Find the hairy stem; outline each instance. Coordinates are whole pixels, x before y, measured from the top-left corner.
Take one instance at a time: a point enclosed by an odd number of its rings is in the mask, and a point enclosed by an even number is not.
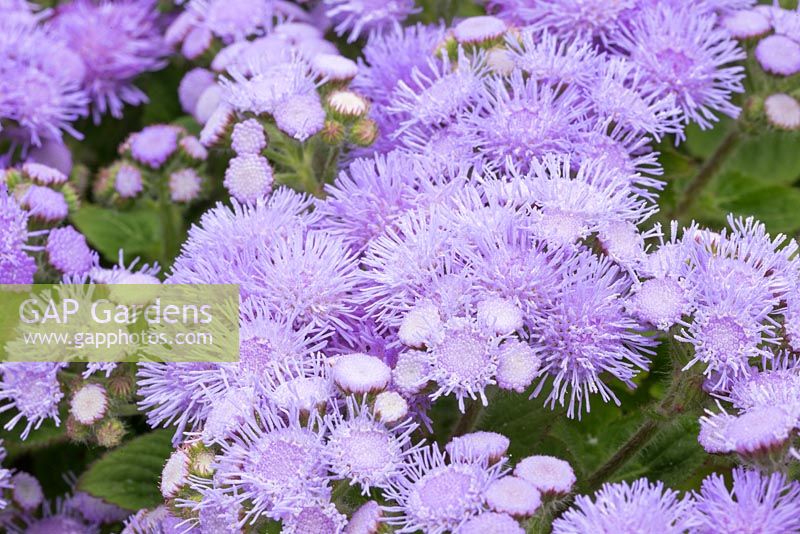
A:
[[[660,425],[658,420],[649,419],[619,448],[615,454],[586,479],[585,486],[589,492],[594,492],[612,475],[626,463],[634,455],[644,446],[646,445],[659,429]]]
[[[466,410],[458,421],[451,435],[451,438],[461,436],[468,433],[473,430],[478,421],[483,409],[483,406],[481,402],[477,400],[472,400],[469,404]]]
[[[166,266],[170,264],[180,245],[178,235],[178,231],[168,190],[162,190],[159,199],[163,242],[162,255],[162,265]]]
[[[677,219],[687,214],[704,189],[728,157],[736,147],[741,139],[741,134],[737,126],[735,126],[725,137],[710,158],[706,160],[698,172],[686,188],[683,193],[679,202],[671,215],[670,219]]]

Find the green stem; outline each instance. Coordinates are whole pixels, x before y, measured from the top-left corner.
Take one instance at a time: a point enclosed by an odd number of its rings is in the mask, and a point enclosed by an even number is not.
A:
[[[582,486],[587,491],[592,492],[596,490],[643,448],[661,430],[664,425],[669,423],[675,415],[700,406],[704,397],[700,393],[700,387],[702,383],[702,376],[697,368],[685,371],[681,370],[687,359],[684,346],[669,336],[671,360],[673,366],[672,379],[663,398],[659,401],[649,410],[645,411],[649,418],[639,428],[610,458],[593,473],[589,475]]]
[[[474,429],[483,410],[483,406],[481,402],[477,400],[473,400],[469,404],[466,410],[458,421],[451,435],[451,438],[461,436],[468,433]]]
[[[175,253],[177,253],[179,244],[175,218],[173,212],[173,207],[170,201],[169,192],[162,190],[160,195],[159,202],[163,241],[162,246],[162,266],[167,267],[171,262]]]
[[[643,447],[647,444],[660,428],[660,421],[649,419],[617,450],[615,454],[586,479],[585,484],[587,491],[592,492],[596,491],[601,485]]]
[[[698,172],[694,177],[682,194],[681,199],[672,213],[670,219],[678,219],[687,214],[704,189],[728,157],[733,151],[741,140],[741,133],[737,125],[734,125],[732,130],[725,137],[710,158],[706,160]]]

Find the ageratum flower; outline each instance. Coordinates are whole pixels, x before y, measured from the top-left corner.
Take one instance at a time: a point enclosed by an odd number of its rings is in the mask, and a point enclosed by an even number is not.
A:
[[[504,467],[502,461],[489,466],[485,457],[475,461],[461,460],[448,460],[448,455],[440,451],[437,444],[416,450],[406,463],[403,474],[394,479],[390,487],[383,492],[386,498],[393,503],[383,508],[388,514],[386,523],[399,527],[398,532],[409,533],[420,530],[427,533],[436,534],[457,530],[463,523],[484,510],[485,495],[489,486],[502,475]]]
[[[793,532],[800,530],[800,483],[788,480],[784,474],[777,472],[770,475],[763,475],[756,471],[738,468],[733,471],[733,486],[729,490],[722,476],[715,474],[710,475],[703,483],[700,491],[694,494],[696,501],[692,518],[698,523],[693,531],[699,534],[710,534],[722,531],[726,532],[747,531],[769,533]]]
[[[325,14],[334,22],[334,29],[339,36],[348,33],[348,42],[354,42],[362,35],[373,29],[381,29],[401,21],[419,10],[415,8],[413,0],[323,0],[326,7]]]
[[[370,241],[379,235],[404,213],[417,208],[422,200],[419,189],[425,187],[424,163],[419,158],[397,151],[393,151],[388,154],[354,160],[347,170],[341,171],[335,183],[326,185],[327,197],[316,204],[316,211],[322,215],[320,225],[324,230],[342,238],[355,251],[362,251]]]
[[[576,497],[575,504],[553,523],[553,534],[584,534],[588,532],[658,532],[666,534],[683,534],[693,525],[691,514],[691,498],[679,499],[677,492],[665,488],[661,482],[652,483],[642,477],[631,484],[626,482],[604,485],[592,498],[584,495]]]
[[[507,158],[520,169],[526,169],[531,160],[551,152],[568,153],[589,109],[589,103],[582,98],[577,88],[572,85],[559,91],[535,79],[524,79],[520,71],[515,70],[508,79],[497,78],[487,82],[487,87],[475,96],[477,103],[472,110],[465,113],[459,120],[464,129],[465,143],[471,144],[488,160],[507,165]]]
[[[390,100],[388,111],[402,115],[400,127],[393,135],[400,135],[406,130],[417,125],[425,127],[443,125],[451,121],[462,111],[471,105],[483,87],[484,79],[488,74],[483,54],[468,55],[463,49],[459,49],[457,61],[453,62],[444,53],[438,58],[431,58],[423,69],[416,67],[412,70],[409,81],[399,80]]]
[[[376,501],[372,500],[367,502],[360,507],[352,514],[344,531],[344,534],[376,534],[381,526],[382,512],[380,505]]]
[[[194,68],[185,74],[180,83],[178,90],[178,96],[182,108],[186,113],[194,115],[196,112],[198,102],[205,91],[216,83],[216,76],[210,71],[203,68]]]
[[[225,173],[224,185],[233,198],[244,204],[253,204],[267,197],[271,191],[274,179],[274,173],[271,165],[265,157],[258,155],[243,155],[231,159]]]
[[[617,0],[610,3],[604,0],[540,0],[532,4],[523,3],[516,13],[535,30],[545,29],[569,39],[584,39],[589,40],[597,38],[604,42],[622,25],[626,22],[631,13],[635,11],[639,2],[635,0]]]
[[[409,212],[396,220],[395,224],[370,242],[361,261],[365,269],[359,272],[361,297],[366,304],[366,310],[380,323],[399,327],[405,313],[411,309],[417,299],[425,296],[440,279],[457,268],[456,259],[457,229],[447,222],[440,210],[432,208]]]
[[[0,184],[0,283],[32,283],[37,267],[35,260],[28,253],[42,248],[28,244],[30,239],[43,234],[45,232],[28,232],[28,226],[29,214],[19,206],[12,195],[8,193],[5,184]]]
[[[104,524],[120,522],[128,516],[129,512],[115,505],[107,503],[101,499],[90,495],[84,492],[78,491],[67,498],[64,502],[65,509],[73,510],[82,516],[85,521],[91,524]]]
[[[263,408],[258,410],[258,421],[253,420],[242,426],[230,441],[225,442],[217,461],[216,479],[221,484],[227,486],[240,503],[249,502],[239,526],[254,522],[261,516],[284,517],[314,498],[323,498],[327,493],[325,468],[322,458],[323,445],[322,430],[318,421],[313,417],[305,424],[301,423],[297,415],[290,415],[285,419],[274,414],[270,409]]]
[[[239,525],[242,514],[242,506],[238,499],[222,488],[206,480],[199,481],[193,478],[191,488],[200,494],[200,499],[177,499],[176,503],[178,507],[190,510],[194,516],[191,520],[181,522],[181,534],[242,534],[243,530]],[[134,529],[133,534],[140,532]],[[187,531],[187,527],[193,529]]]
[[[47,187],[36,185],[30,185],[25,188],[20,201],[21,206],[27,210],[32,218],[51,223],[58,222],[67,217],[69,210],[69,206],[63,194]]]
[[[0,24],[0,127],[3,131],[3,135],[18,139],[23,147],[42,145],[48,138],[59,140],[64,132],[78,138],[82,137],[71,124],[79,118],[86,115],[89,100],[81,85],[85,67],[79,57],[68,49],[52,32],[31,24],[15,23],[3,20]]]
[[[680,110],[675,104],[675,98],[673,94],[657,92],[645,88],[646,77],[637,65],[623,58],[615,57],[605,62],[597,78],[588,85],[587,92],[595,110],[599,115],[626,129],[650,134],[658,141],[664,134],[680,134],[682,130],[680,122]]]
[[[172,425],[177,426],[173,442],[179,443],[185,430],[197,427],[207,416],[208,408],[197,395],[201,389],[198,383],[202,384],[207,373],[215,369],[214,364],[193,362],[176,362],[167,364],[163,363],[140,363],[137,370],[137,391],[141,399],[138,403],[139,409],[147,414],[147,420],[151,427],[164,427]]]
[[[354,316],[357,263],[340,239],[315,231],[290,230],[288,234],[276,240],[267,247],[250,249],[245,252],[263,258],[262,262],[254,264],[243,263],[247,292],[268,311],[277,317],[284,317],[299,327],[310,325],[314,332],[326,333],[345,326],[345,318]]]
[[[785,76],[790,76],[800,72],[800,43],[785,36],[781,35],[771,35],[761,40],[755,50],[755,57],[764,70],[770,73]]]
[[[126,143],[134,160],[153,169],[161,167],[178,148],[178,139],[182,129],[173,125],[150,125],[130,136]]]
[[[459,530],[459,534],[484,534],[488,532],[501,532],[505,534],[524,534],[525,530],[508,514],[492,512],[485,512],[470,519],[462,525]]]
[[[311,354],[306,346],[294,347],[280,346],[280,337],[273,340],[263,337],[257,338],[263,346],[254,345],[252,339],[248,345],[249,351],[267,353],[272,349],[271,369],[263,362],[260,369],[253,365],[253,371],[258,371],[254,381],[263,390],[259,392],[269,402],[280,410],[289,411],[295,409],[305,414],[324,410],[330,399],[337,396],[330,370],[330,364],[322,354]],[[300,343],[308,341],[304,338]],[[280,358],[286,358],[281,363]],[[264,336],[263,332],[258,335]]]
[[[485,391],[487,387],[496,383],[495,377],[499,356],[499,343],[502,338],[495,335],[480,327],[471,319],[459,317],[451,319],[444,324],[440,335],[435,339],[429,339],[426,343],[431,364],[430,378],[439,386],[431,395],[432,400],[452,394],[456,396],[460,411],[465,411],[465,399],[480,400],[485,407],[488,403]]]
[[[403,471],[405,459],[418,447],[411,447],[411,434],[419,427],[409,419],[390,428],[376,419],[369,406],[355,401],[352,397],[348,397],[345,409],[332,405],[324,418],[324,424],[327,429],[323,457],[332,480],[348,480],[349,484],[360,486],[363,494],[367,496],[372,488],[384,488]]]
[[[210,45],[211,36],[216,36],[225,43],[243,40],[270,30],[274,27],[276,20],[287,18],[305,20],[308,16],[294,4],[281,0],[190,0],[183,14],[176,19],[168,31],[168,35],[174,43],[184,40],[197,40],[206,35]]]
[[[764,108],[768,121],[777,128],[790,131],[800,129],[800,103],[792,96],[782,93],[777,93],[771,95],[764,100]]]
[[[644,328],[624,312],[624,302],[618,297],[629,289],[629,281],[621,276],[618,268],[605,259],[600,259],[582,252],[570,268],[570,273],[551,305],[547,306],[539,322],[532,326],[532,338],[536,339],[541,351],[542,367],[540,374],[544,375],[532,396],[537,396],[542,392],[544,384],[552,377],[553,383],[545,404],[567,406],[569,417],[579,416],[585,405],[588,412],[590,395],[599,393],[603,401],[619,402],[613,391],[604,381],[606,376],[612,376],[632,388],[637,369],[647,369],[656,341],[644,335]]]
[[[532,484],[544,494],[569,494],[577,479],[572,468],[568,462],[551,456],[530,456],[519,461],[514,470],[514,475],[524,479]]]
[[[135,166],[124,162],[117,167],[114,179],[114,188],[121,198],[135,198],[143,189],[143,180],[141,170]]]
[[[260,154],[263,149],[267,146],[267,139],[262,125],[256,119],[247,119],[236,124],[233,129],[231,136],[231,146],[238,156],[253,155]]]
[[[58,378],[58,372],[67,364],[50,362],[8,362],[0,364],[0,372],[2,376],[0,383],[0,400],[5,401],[4,405],[0,408],[0,413],[12,410],[16,412],[4,427],[7,431],[13,430],[19,421],[24,420],[24,427],[21,433],[21,439],[26,439],[31,430],[38,429],[46,419],[53,419],[56,425],[60,424],[59,403],[64,396]]]
[[[603,161],[584,161],[575,169],[568,157],[548,155],[539,160],[530,161],[530,172],[521,175],[514,167],[510,168],[511,188],[518,200],[531,208],[530,225],[533,234],[549,242],[560,244],[571,244],[601,229],[607,225],[621,220],[633,223],[640,223],[651,215],[656,208],[634,193],[630,185],[635,179],[605,166]]]
[[[316,223],[318,216],[309,212],[311,205],[310,199],[287,188],[279,188],[267,199],[259,200],[253,205],[244,205],[233,200],[230,208],[220,204],[205,213],[198,224],[190,228],[188,238],[183,244],[181,253],[175,261],[168,281],[172,283],[236,283],[242,286],[240,290],[243,297],[248,298],[252,292],[252,263],[260,258],[265,258],[264,253],[291,228],[302,230]]]
[[[531,517],[542,504],[541,492],[527,480],[512,475],[508,475],[496,480],[487,488],[486,499],[488,506],[496,512],[505,513],[515,517]]]
[[[159,70],[165,65],[164,58],[168,51],[160,33],[156,0],[131,0],[113,1],[74,0],[69,3],[59,5],[51,24],[54,30],[83,61],[85,68],[82,85],[92,101],[92,113],[95,123],[99,123],[102,115],[108,113],[120,119],[124,105],[138,105],[147,102],[147,96],[133,84],[135,78],[145,72]]]
[[[242,66],[236,65],[228,69],[229,77],[222,77],[220,83],[222,90],[222,100],[239,113],[273,114],[288,96],[315,93],[317,83],[307,64],[299,59],[274,63],[265,58]]]
[[[302,534],[312,532],[323,534],[336,534],[340,533],[347,523],[347,517],[343,514],[339,512],[334,504],[322,501],[318,504],[310,505],[306,505],[298,512],[286,518],[283,523],[282,530],[282,534]]]
[[[501,460],[507,454],[510,441],[507,437],[501,434],[493,432],[478,431],[454,437],[450,441],[445,448],[447,452],[454,461],[478,461],[482,458],[488,459],[489,463],[495,463]]]
[[[735,452],[745,457],[760,455],[765,456],[777,451],[781,451],[793,435],[798,425],[798,416],[778,405],[765,405],[755,407],[737,416],[731,416],[724,411],[701,419],[701,433],[699,440],[708,452],[717,453]]]
[[[86,273],[98,262],[97,254],[92,252],[87,243],[85,237],[71,226],[57,228],[50,231],[45,248],[49,262],[61,272],[67,275],[80,275]]]
[[[405,27],[396,24],[384,32],[371,32],[362,52],[363,57],[359,59],[359,71],[352,84],[353,89],[366,96],[376,106],[386,106],[399,82],[412,83],[412,72],[420,72],[426,74],[425,70],[433,56],[435,49],[444,38],[444,28],[440,26],[426,26],[421,24]]]
[[[642,69],[642,88],[655,94],[673,95],[677,106],[681,109],[683,123],[695,122],[703,129],[710,128],[717,119],[715,112],[736,118],[740,110],[730,100],[733,93],[743,92],[742,80],[744,76],[744,67],[729,65],[745,58],[745,54],[723,29],[716,27],[717,17],[691,4],[675,7],[659,4],[654,7],[641,10],[629,23],[622,25],[611,40],[613,45],[629,56],[630,60]],[[678,133],[677,140],[682,139],[682,133]]]
[[[510,59],[517,68],[537,79],[554,84],[575,84],[586,87],[593,81],[602,68],[605,61],[591,42],[580,40],[564,40],[549,32],[537,32],[526,28],[519,36],[510,35],[506,38]]]
[[[194,169],[189,168],[176,171],[170,174],[168,182],[170,193],[170,198],[176,202],[190,202],[198,197],[201,191],[203,182],[201,177]]]

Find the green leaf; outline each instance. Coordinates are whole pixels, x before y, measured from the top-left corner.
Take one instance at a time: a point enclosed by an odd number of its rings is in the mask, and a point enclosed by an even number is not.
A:
[[[747,216],[752,215],[764,223],[771,233],[780,233],[793,234],[800,229],[800,216],[797,211],[800,206],[800,189],[787,186],[769,186],[753,191],[749,191],[732,200],[720,203],[720,207],[737,215]]]
[[[171,442],[173,431],[169,429],[160,429],[138,437],[107,453],[88,468],[78,480],[77,488],[103,500],[129,510],[154,507],[164,502],[159,490],[159,480],[164,464],[173,450]]]
[[[574,460],[572,464],[580,481],[594,472],[611,457],[617,450],[642,424],[644,417],[640,411],[625,413],[613,404],[605,404],[597,398],[591,412],[582,416],[581,420],[562,419],[553,426],[552,433],[562,441]],[[553,455],[564,457],[563,453]]]
[[[631,480],[644,476],[652,480],[662,480],[667,486],[677,489],[695,489],[696,482],[690,475],[698,470],[709,457],[698,442],[699,424],[696,414],[688,414],[677,418],[657,433],[632,461],[615,475],[612,480]]]
[[[734,200],[744,195],[762,188],[763,184],[760,180],[752,176],[744,174],[738,171],[724,171],[715,176],[714,181],[712,186],[714,191],[713,198],[718,204]]]
[[[686,136],[685,147],[690,154],[696,158],[705,159],[709,158],[717,148],[728,133],[733,121],[730,119],[724,118],[712,128],[703,130],[695,123],[692,123],[686,127]]]
[[[0,437],[3,441],[3,444],[11,458],[41,449],[46,448],[66,440],[64,419],[66,418],[66,412],[62,410],[61,418],[62,422],[60,426],[56,426],[54,420],[50,419],[45,420],[39,428],[31,431],[26,439],[22,440],[19,436],[25,424],[25,421],[18,422],[16,427],[12,431],[0,430]],[[3,426],[17,413],[14,411],[3,413],[0,417],[0,426]]]
[[[105,259],[111,262],[117,262],[119,250],[124,249],[127,258],[142,256],[149,260],[157,259],[161,251],[161,231],[159,215],[155,211],[144,208],[139,208],[129,211],[120,211],[98,207],[93,205],[84,205],[71,216],[72,223],[84,234],[91,245],[102,254]]]
[[[550,426],[560,419],[565,417],[563,411],[553,411],[543,406],[542,398],[528,400],[528,394],[516,394],[504,391],[500,391],[491,399],[478,424],[478,429],[500,433],[509,438],[511,442],[509,456],[516,460],[526,456],[540,453],[545,440],[549,438],[548,433]]]
[[[796,132],[767,131],[746,139],[741,144],[722,167],[721,173],[734,171],[752,177],[760,181],[762,186],[773,185],[788,185],[797,181],[800,177],[800,160],[797,156],[798,146],[800,146],[800,135]]]

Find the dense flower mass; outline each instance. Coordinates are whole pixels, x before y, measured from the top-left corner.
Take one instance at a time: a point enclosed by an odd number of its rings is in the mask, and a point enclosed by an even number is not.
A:
[[[800,268],[796,144],[800,120],[800,10],[747,0],[504,0],[436,2],[408,0],[72,0],[61,2],[0,1],[0,304],[16,303],[39,284],[51,284],[62,308],[26,299],[27,313],[0,314],[0,530],[16,533],[243,534],[509,533],[800,533]],[[232,285],[239,298],[222,305],[204,333],[231,341],[224,350],[212,343],[175,362],[184,340],[171,322],[158,323],[156,341],[141,335],[154,321],[140,307],[166,305],[159,295],[182,287]],[[90,295],[117,306],[118,314],[88,333],[66,319],[90,316],[68,306]],[[52,475],[54,459],[71,467],[62,484]]]

